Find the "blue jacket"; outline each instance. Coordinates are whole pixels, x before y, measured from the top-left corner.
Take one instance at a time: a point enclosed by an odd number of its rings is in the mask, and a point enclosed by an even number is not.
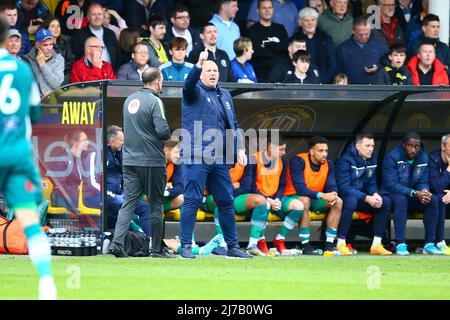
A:
[[[373,195],[374,193],[378,193],[378,188],[376,178],[377,158],[373,153],[372,158],[365,160],[360,156],[354,144],[352,144],[342,156],[337,161],[335,167],[335,172],[339,193],[342,196],[356,196],[358,200],[363,201],[367,195]]]
[[[231,67],[237,81],[240,82],[249,83],[250,81],[254,83],[257,83],[257,81],[254,69],[251,63],[247,61],[243,66],[236,58],[231,61]]]
[[[382,192],[386,193],[403,194],[401,195],[411,196],[411,191],[416,190],[429,189],[429,179],[428,156],[423,149],[423,144],[412,165],[410,165],[402,147],[402,142],[393,149],[387,153],[383,161],[382,176]]]
[[[40,18],[45,21],[48,16],[50,15],[50,11],[47,5],[43,1],[39,1],[36,6],[32,9],[27,11],[24,8],[21,0],[16,0],[16,5],[18,16],[17,25],[20,31],[28,34],[28,28],[30,20]]]
[[[185,81],[189,73],[193,67],[193,64],[188,62],[184,62],[183,64],[174,63],[173,61],[169,61],[169,62],[163,64],[158,67],[163,75],[163,79],[166,81]]]
[[[183,180],[184,182],[183,171],[183,166],[174,164],[174,170],[171,179],[168,181],[172,183],[172,188],[168,189],[167,190],[169,194],[168,198],[174,198],[183,193],[184,189],[184,185]]]
[[[345,73],[349,79],[349,84],[376,84],[376,74],[370,74],[366,72],[364,68],[372,66],[374,64],[381,68],[381,60],[388,52],[388,48],[385,43],[378,38],[372,36],[366,44],[362,48],[353,37],[342,43],[337,49],[337,73]]]
[[[297,195],[302,196],[311,197],[309,198],[317,199],[318,192],[315,191],[308,188],[305,181],[304,170],[306,166],[305,161],[300,156],[295,156],[289,161],[290,177],[295,189]],[[336,182],[334,165],[332,160],[328,159],[327,160],[329,168],[325,186],[323,192],[327,193],[330,192],[337,192],[338,190]],[[317,166],[310,161],[311,169],[316,172],[319,172],[321,165]]]
[[[113,197],[117,194],[123,194],[123,182],[122,159],[122,151],[113,152],[109,145],[107,148],[107,195]]]
[[[182,129],[187,130],[191,137],[188,141],[182,140],[183,159],[188,161],[188,158],[194,159],[194,155],[198,160],[207,146],[211,147],[211,141],[205,138],[205,132],[210,129],[217,129],[219,124],[220,108],[223,108],[226,116],[226,127],[229,129],[234,129],[233,136],[235,142],[234,149],[232,154],[236,157],[237,149],[244,148],[244,142],[242,136],[238,130],[239,126],[236,118],[233,100],[229,91],[223,89],[219,86],[212,88],[205,86],[200,80],[201,69],[194,65],[185,82],[183,90],[182,107]],[[185,153],[186,150],[190,150],[190,155]],[[196,140],[203,137],[200,142]],[[213,153],[211,159],[216,157]],[[201,122],[201,129],[198,123]],[[197,122],[195,127],[193,122]],[[194,129],[198,130],[194,133]],[[197,136],[201,133],[201,137]]]
[[[450,189],[450,173],[447,169],[449,165],[442,161],[441,154],[441,149],[430,152],[428,156],[429,156],[429,176],[431,191],[433,193],[442,193],[443,190]]]

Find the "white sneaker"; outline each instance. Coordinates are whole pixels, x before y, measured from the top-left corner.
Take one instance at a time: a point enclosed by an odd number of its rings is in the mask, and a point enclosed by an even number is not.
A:
[[[56,286],[54,280],[52,276],[45,276],[40,279],[39,284],[39,300],[57,300],[57,291]]]

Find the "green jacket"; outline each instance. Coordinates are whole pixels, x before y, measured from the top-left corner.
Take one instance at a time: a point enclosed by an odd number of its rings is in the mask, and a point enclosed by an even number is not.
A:
[[[337,15],[331,12],[331,9],[328,9],[319,17],[318,24],[319,29],[325,32],[330,35],[333,41],[334,47],[336,48],[343,42],[349,39],[352,35],[353,21],[353,17],[347,12],[343,19],[344,20],[340,20]]]

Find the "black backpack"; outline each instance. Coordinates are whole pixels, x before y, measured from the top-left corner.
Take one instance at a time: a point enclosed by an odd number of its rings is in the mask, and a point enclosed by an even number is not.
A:
[[[150,239],[145,233],[134,231],[127,231],[125,238],[124,245],[124,249],[127,255],[133,257],[145,257],[149,256],[150,252],[149,248],[150,246]],[[111,230],[112,233],[115,230]]]

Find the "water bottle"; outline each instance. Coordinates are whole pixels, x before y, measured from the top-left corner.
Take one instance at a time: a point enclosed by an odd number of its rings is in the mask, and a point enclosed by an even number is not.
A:
[[[102,245],[102,254],[108,254],[109,252],[109,248],[111,241],[111,235],[113,235],[109,232],[105,232],[104,235],[104,239]]]

